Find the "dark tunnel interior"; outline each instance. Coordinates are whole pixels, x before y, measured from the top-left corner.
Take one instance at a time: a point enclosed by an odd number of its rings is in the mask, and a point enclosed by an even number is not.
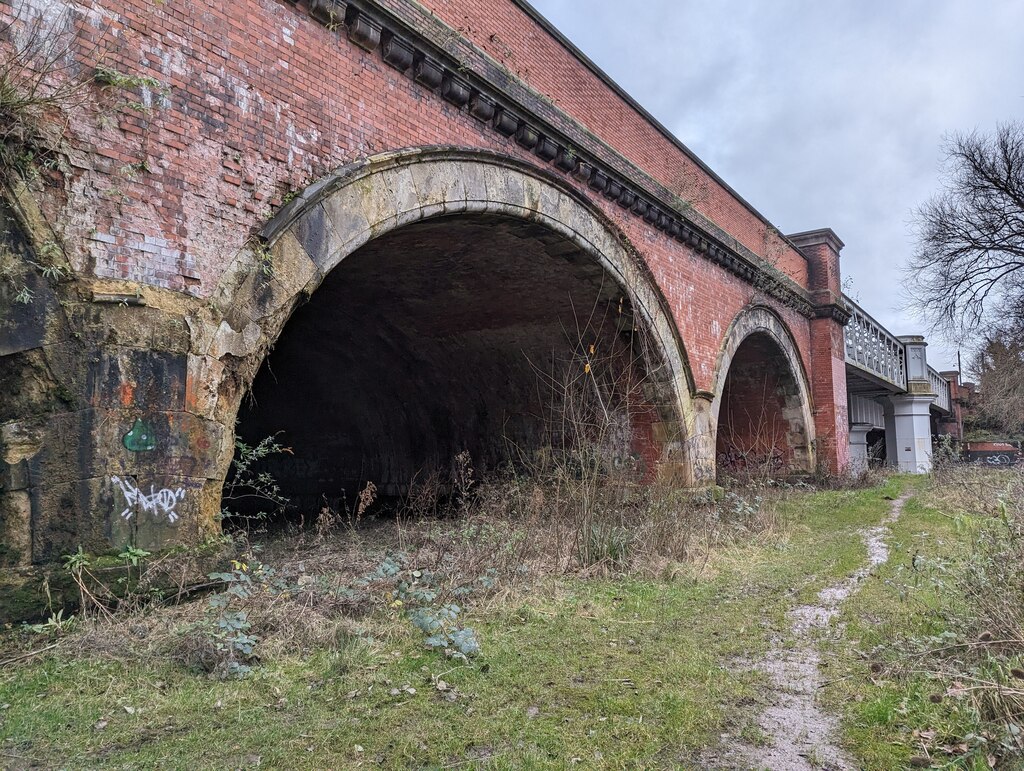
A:
[[[415,477],[450,467],[456,454],[468,450],[478,476],[560,439],[558,402],[565,400],[565,369],[578,387],[619,389],[628,425],[617,426],[615,452],[647,465],[657,460],[650,426],[666,408],[651,405],[653,389],[644,384],[656,366],[644,366],[631,306],[623,291],[595,259],[568,240],[539,224],[489,215],[461,215],[411,224],[371,241],[340,262],[306,304],[296,310],[258,374],[239,414],[238,435],[249,444],[273,434],[294,452],[264,461],[294,505],[302,510],[352,497],[362,484],[371,480],[383,495],[400,496]]]

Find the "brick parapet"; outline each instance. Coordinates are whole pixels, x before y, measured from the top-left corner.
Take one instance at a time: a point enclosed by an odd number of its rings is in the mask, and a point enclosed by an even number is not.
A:
[[[620,91],[601,71],[593,67],[559,36],[553,35],[526,3],[501,0],[429,0],[423,5],[530,87],[549,97],[556,106],[575,118],[637,166],[688,202],[698,211],[723,228],[747,248],[774,263],[801,284],[807,271],[802,257],[761,215],[717,177],[708,174],[705,166]],[[405,3],[409,0],[389,0],[393,3]]]

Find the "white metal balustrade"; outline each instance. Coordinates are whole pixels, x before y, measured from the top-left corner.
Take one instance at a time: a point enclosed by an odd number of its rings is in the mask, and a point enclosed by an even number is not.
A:
[[[944,378],[936,370],[929,366],[928,369],[928,377],[934,393],[937,395],[934,403],[936,407],[943,410],[948,413],[952,411],[950,383]]]
[[[902,389],[907,387],[905,345],[848,297],[843,296],[852,314],[849,324],[845,328],[845,356],[847,363],[862,369]]]
[[[852,314],[849,324],[845,328],[845,356],[846,362],[904,390],[907,386],[906,352],[904,343],[886,329],[851,299],[843,296]],[[927,369],[928,380],[936,396],[934,406],[948,413],[952,412],[951,390],[950,383],[929,365]]]

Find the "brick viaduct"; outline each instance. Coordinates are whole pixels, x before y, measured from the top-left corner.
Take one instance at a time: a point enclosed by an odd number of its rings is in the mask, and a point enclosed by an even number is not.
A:
[[[468,448],[481,465],[541,441],[547,366],[579,364],[593,379],[630,372],[633,395],[620,430],[619,454],[655,476],[693,487],[714,481],[717,460],[773,451],[782,467],[842,469],[849,459],[843,327],[849,317],[840,292],[839,241],[828,229],[785,237],[519,0],[308,0],[17,2],[2,1],[8,52],[25,43],[33,26],[63,48],[53,82],[82,82],[73,105],[52,116],[61,126],[36,174],[4,174],[4,268],[0,287],[0,566],[44,564],[80,547],[94,551],[132,541],[149,548],[196,539],[217,529],[221,490],[238,431],[250,441],[278,430],[297,455],[285,473],[298,496],[369,479],[397,491],[419,469]]]

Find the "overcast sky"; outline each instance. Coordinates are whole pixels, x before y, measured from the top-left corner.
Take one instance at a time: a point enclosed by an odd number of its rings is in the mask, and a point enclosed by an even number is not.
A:
[[[978,129],[989,133],[998,123],[1024,116],[1024,0],[633,0],[532,0],[537,9],[785,234],[830,226],[845,243],[842,272],[852,283],[851,294],[895,334],[925,333],[925,324],[903,309],[901,269],[913,249],[912,210],[940,187],[941,138],[948,132]],[[929,363],[941,370],[956,365],[956,346],[930,336]]]

